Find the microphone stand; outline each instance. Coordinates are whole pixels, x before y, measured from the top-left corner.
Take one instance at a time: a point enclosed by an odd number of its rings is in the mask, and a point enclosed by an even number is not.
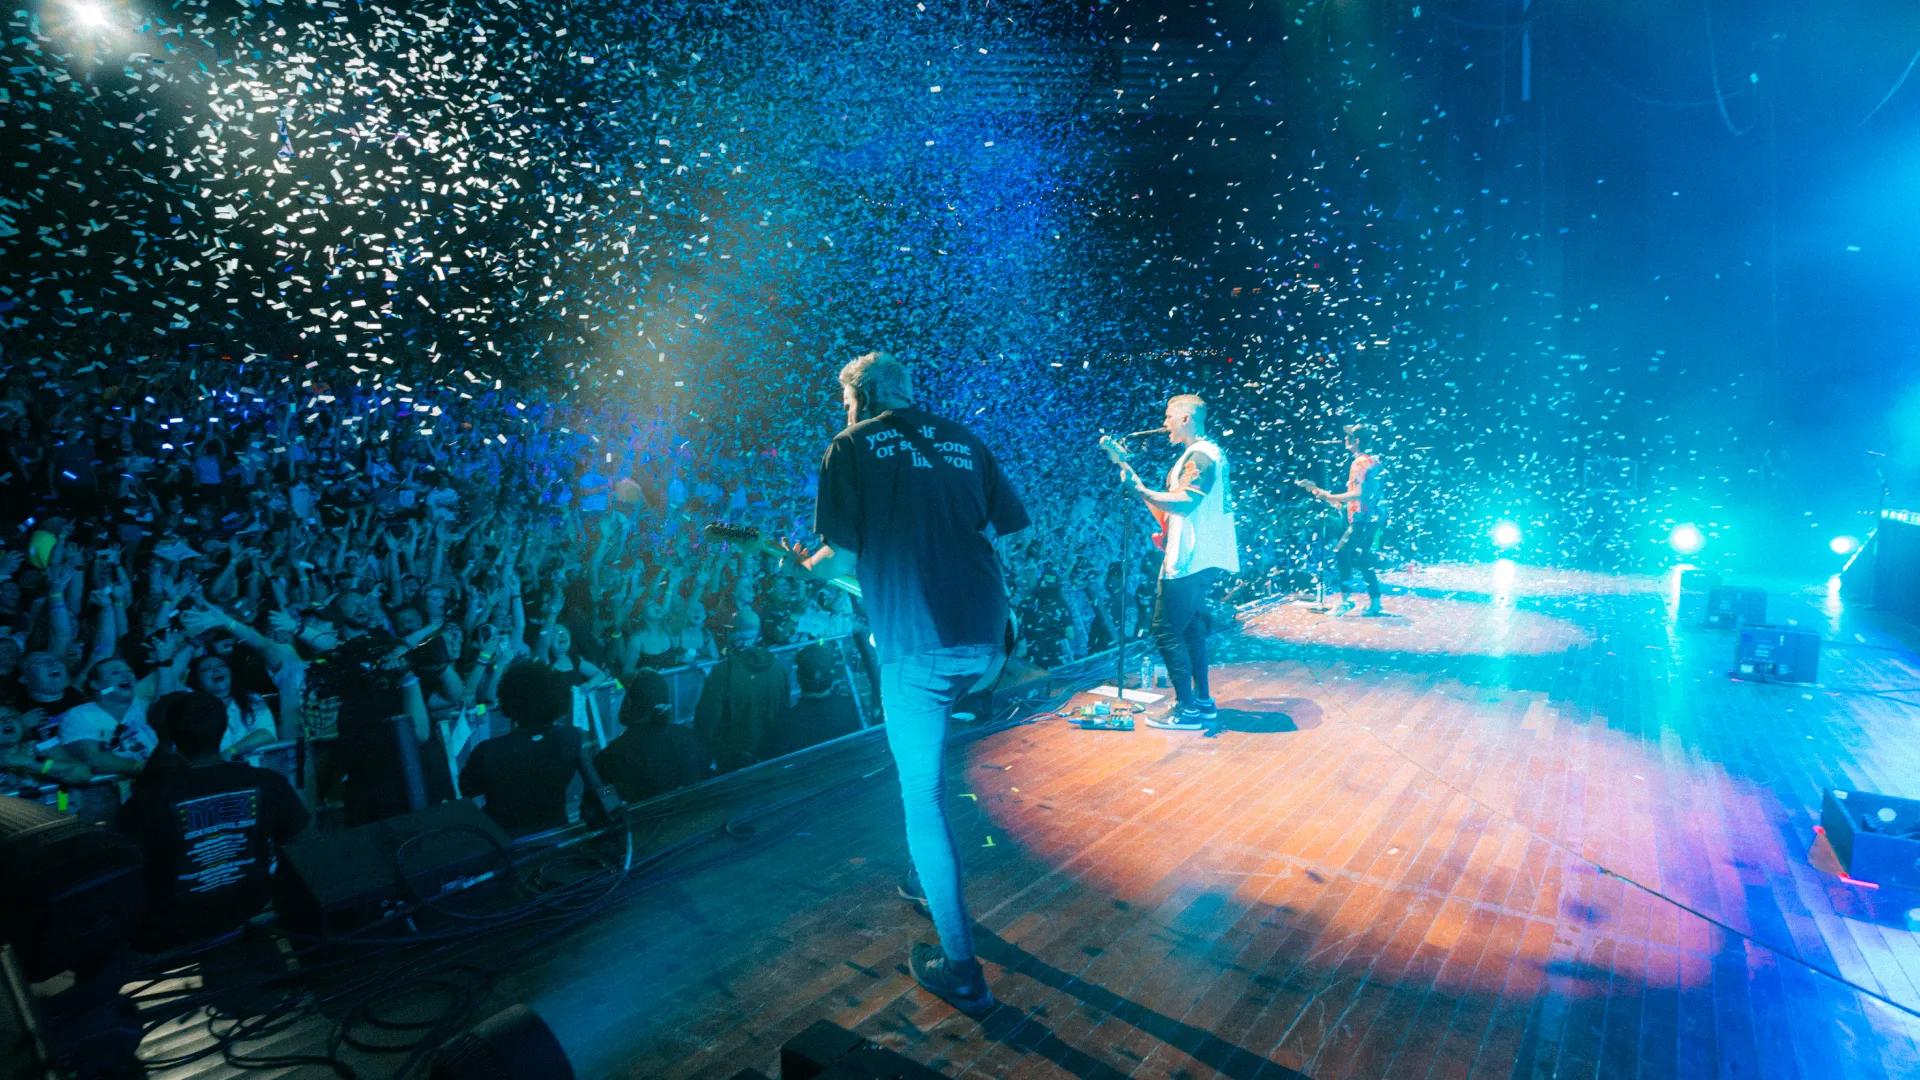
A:
[[[1334,508],[1317,497],[1313,500],[1317,503],[1310,520],[1312,537],[1307,554],[1307,564],[1313,579],[1314,595],[1310,604],[1303,598],[1297,598],[1293,602],[1307,604],[1307,610],[1317,613],[1325,613],[1331,609],[1327,601],[1327,586],[1328,564],[1332,561],[1331,536],[1327,523],[1327,511]]]
[[[1123,523],[1120,545],[1120,561],[1121,573],[1116,584],[1113,604],[1116,664],[1116,675],[1113,695],[1117,703],[1127,701],[1126,682],[1129,637],[1126,616],[1132,593],[1131,582],[1135,569],[1131,561],[1131,541],[1135,528],[1128,516],[1131,512],[1124,485],[1117,485],[1115,489],[1123,504],[1119,520]],[[1163,428],[1130,433],[1119,440],[1123,445],[1126,438],[1163,432]],[[1140,690],[1144,693],[1150,689],[1143,680]]]
[[[1878,607],[1879,552],[1876,545],[1878,534],[1884,522],[1884,516],[1890,495],[1890,487],[1883,468],[1876,464],[1875,469],[1878,485],[1877,500],[1870,529],[1861,544],[1850,556],[1839,572],[1839,576],[1844,579],[1870,547],[1874,547],[1874,562],[1870,572],[1866,574],[1865,595],[1861,598],[1865,607]]]
[[[1125,688],[1129,636],[1127,630],[1126,612],[1131,592],[1131,580],[1134,570],[1131,561],[1131,537],[1134,530],[1127,513],[1125,490],[1121,487],[1122,509],[1122,532],[1120,546],[1120,560],[1121,570],[1114,600],[1116,652],[1115,702],[1126,701]]]

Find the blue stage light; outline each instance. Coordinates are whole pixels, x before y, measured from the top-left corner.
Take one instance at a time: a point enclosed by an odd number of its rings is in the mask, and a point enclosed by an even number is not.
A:
[[[1851,555],[1860,548],[1860,542],[1857,538],[1850,535],[1835,536],[1830,542],[1829,547],[1834,554],[1844,556]]]
[[[1697,553],[1704,545],[1705,537],[1697,527],[1689,522],[1674,526],[1669,536],[1670,546],[1680,555],[1691,555]]]
[[[1497,548],[1504,550],[1514,548],[1521,542],[1522,534],[1518,525],[1511,521],[1503,520],[1494,525],[1490,532],[1490,537]]]

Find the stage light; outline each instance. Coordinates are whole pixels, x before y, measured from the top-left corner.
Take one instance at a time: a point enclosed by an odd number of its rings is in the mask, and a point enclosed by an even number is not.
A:
[[[1503,520],[1494,525],[1490,532],[1490,538],[1496,547],[1503,550],[1514,548],[1520,543],[1522,536],[1519,526],[1513,522]]]
[[[1860,543],[1858,539],[1849,535],[1835,536],[1830,542],[1829,547],[1834,554],[1843,556],[1850,555],[1859,549]]]
[[[1684,523],[1674,527],[1669,536],[1669,542],[1674,551],[1682,555],[1691,555],[1697,553],[1704,546],[1705,538],[1699,529],[1691,523]]]
[[[105,4],[95,0],[74,0],[69,5],[70,16],[75,26],[87,30],[105,30],[112,24],[111,13]]]

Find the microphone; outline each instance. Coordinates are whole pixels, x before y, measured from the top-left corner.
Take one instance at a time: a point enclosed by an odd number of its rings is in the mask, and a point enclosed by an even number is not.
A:
[[[1127,433],[1127,434],[1121,437],[1128,439],[1144,436],[1166,433],[1168,429],[1164,426],[1151,429],[1146,429]]]

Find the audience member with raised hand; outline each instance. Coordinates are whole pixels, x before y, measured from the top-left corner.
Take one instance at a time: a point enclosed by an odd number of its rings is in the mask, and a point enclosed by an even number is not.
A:
[[[115,656],[94,665],[84,677],[89,700],[55,718],[59,742],[69,755],[98,773],[137,774],[160,744],[159,737],[147,722],[148,705],[159,695],[178,687],[187,655],[181,634],[172,631],[153,642],[152,655],[156,668],[146,676],[137,678],[130,663]]]
[[[5,773],[15,783],[85,784],[93,779],[93,771],[86,763],[74,759],[51,742],[38,739],[35,734],[44,724],[44,712],[38,709],[20,711],[9,705],[0,704],[0,773]]]

